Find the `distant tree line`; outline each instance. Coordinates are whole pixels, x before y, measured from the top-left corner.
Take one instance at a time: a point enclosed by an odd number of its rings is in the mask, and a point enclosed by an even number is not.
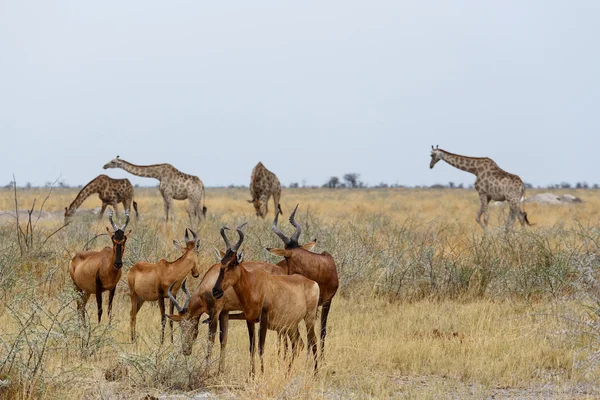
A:
[[[308,185],[305,179],[301,183],[295,182],[291,182],[287,187],[290,188],[310,188],[349,189],[372,188],[402,188],[409,187],[397,183],[389,184],[382,181],[375,185],[369,185],[360,180],[360,173],[345,173],[341,179],[337,176],[331,176],[325,183],[320,186],[316,185]],[[574,184],[563,182],[556,184],[549,184],[545,186],[535,186],[530,183],[525,182],[525,188],[530,189],[534,188],[543,189],[600,189],[600,183],[589,184],[583,180]],[[448,189],[473,189],[473,184],[466,185],[450,181],[446,184],[438,183],[431,185],[417,185],[413,188]],[[59,188],[82,188],[83,185],[69,185],[63,180],[55,182],[46,182],[43,187],[47,188],[52,186]],[[17,187],[27,189],[40,186],[33,186],[30,182],[26,182],[23,186],[17,183]],[[154,188],[159,186],[157,185],[141,186],[135,183],[134,188]],[[232,185],[225,186],[228,188],[248,188],[248,185]],[[14,187],[14,182],[11,180],[2,187],[8,189]]]

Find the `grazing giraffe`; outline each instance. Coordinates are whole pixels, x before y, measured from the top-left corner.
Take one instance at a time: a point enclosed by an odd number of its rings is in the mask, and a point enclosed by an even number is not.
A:
[[[175,216],[173,200],[183,200],[188,199],[189,205],[188,211],[191,224],[195,216],[200,223],[202,219],[206,214],[206,208],[204,205],[205,195],[205,191],[203,183],[197,176],[186,174],[178,170],[170,164],[165,163],[145,166],[138,166],[121,159],[118,156],[103,166],[104,169],[113,168],[120,168],[132,174],[137,176],[154,178],[160,181],[159,190],[163,198],[165,218],[165,229],[167,226],[170,212],[174,230],[175,226]]]
[[[268,201],[271,196],[273,196],[275,214],[282,213],[279,201],[281,196],[281,187],[280,182],[276,175],[270,171],[260,162],[252,170],[250,189],[252,199],[247,201],[253,204],[256,211],[256,215],[260,217],[265,218],[268,212]]]
[[[521,178],[517,175],[511,174],[503,170],[490,158],[476,158],[463,156],[451,153],[437,147],[432,146],[430,168],[432,168],[439,160],[443,160],[454,167],[473,174],[477,177],[474,186],[479,194],[481,205],[476,217],[478,224],[485,230],[488,224],[488,205],[491,200],[498,201],[507,201],[510,207],[510,211],[506,224],[507,229],[513,226],[516,216],[518,218],[522,226],[526,223],[530,225],[526,212],[522,211],[520,204],[525,192],[525,188]],[[481,218],[482,214],[484,218],[482,223]]]
[[[92,194],[97,193],[102,203],[102,207],[97,219],[102,219],[104,213],[107,206],[111,205],[116,213],[118,203],[123,203],[124,209],[130,210],[132,202],[137,217],[139,216],[138,212],[137,203],[133,200],[134,194],[133,187],[128,179],[115,179],[111,178],[106,175],[99,175],[82,188],[75,199],[65,211],[64,217],[66,223],[86,199]]]

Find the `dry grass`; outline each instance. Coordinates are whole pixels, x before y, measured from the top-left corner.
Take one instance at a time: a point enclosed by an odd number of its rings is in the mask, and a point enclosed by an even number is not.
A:
[[[46,236],[61,225],[64,208],[76,196],[76,190],[56,190],[43,207],[48,213],[37,224],[33,249],[22,257],[16,241],[14,221],[8,216],[0,221],[0,381],[0,395],[17,398],[143,398],[147,393],[159,397],[180,393],[191,396],[208,391],[211,395],[240,398],[388,398],[489,397],[538,398],[597,397],[600,393],[596,380],[599,371],[596,305],[581,293],[580,266],[592,267],[592,278],[598,274],[600,193],[593,191],[570,191],[585,201],[573,206],[526,205],[534,228],[506,233],[501,229],[507,211],[493,206],[490,234],[484,235],[474,221],[479,199],[472,190],[341,190],[301,189],[284,191],[282,208],[287,215],[298,201],[304,238],[319,238],[319,251],[328,250],[337,260],[342,286],[331,310],[326,360],[317,377],[313,377],[304,356],[297,360],[290,376],[277,356],[274,334],[268,333],[265,375],[250,381],[246,329],[243,323],[231,322],[226,372],[217,377],[215,364],[208,369],[202,364],[207,334],[202,332],[190,358],[181,354],[177,327],[174,344],[159,345],[159,314],[156,306],[145,304],[138,316],[138,343],[129,343],[129,300],[124,279],[118,289],[112,323],[95,324],[95,300],[87,304],[92,321],[90,330],[78,328],[68,268],[69,259],[108,224],[98,222],[83,209],[100,206],[98,198],[87,199],[73,223],[41,245]],[[275,261],[263,248],[280,245],[270,230],[270,221],[256,220],[245,189],[208,189],[207,198],[209,217],[199,230],[202,246],[200,260],[207,268],[214,262],[212,246],[222,247],[218,227],[249,221],[245,246],[248,258]],[[156,189],[137,189],[136,196],[143,219],[134,223],[125,255],[125,270],[138,260],[171,259],[177,255],[170,241],[180,239],[187,222],[184,202],[178,202],[176,235],[162,227],[162,201]],[[20,209],[30,207],[35,197],[40,204],[47,190],[19,190]],[[15,209],[11,191],[0,191],[0,210]],[[90,242],[93,249],[109,244],[103,235]],[[114,371],[107,382],[105,373],[119,365]]]

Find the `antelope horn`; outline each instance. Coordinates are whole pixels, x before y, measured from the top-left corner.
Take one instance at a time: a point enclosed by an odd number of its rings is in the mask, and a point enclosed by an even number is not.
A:
[[[118,229],[116,225],[113,220],[113,211],[112,207],[109,211],[109,220],[112,226],[114,231],[117,231]]]
[[[297,229],[290,239],[297,242],[299,239],[301,232],[301,227],[299,223],[295,221],[295,214],[299,205],[298,203],[297,205],[291,214],[289,218],[289,222]]]
[[[239,239],[235,246],[231,249],[233,252],[237,252],[242,243],[244,239],[244,235],[242,229],[247,223],[243,223],[243,224],[237,227],[237,230],[236,228],[239,238]]]
[[[187,312],[190,300],[191,297],[189,292],[186,287],[186,280],[188,279],[185,279],[182,284],[181,288],[185,295],[186,295],[186,299],[185,303],[183,307],[180,306],[175,298],[172,293],[172,290],[174,286],[177,282],[175,282],[169,287],[168,291],[168,295],[171,301],[176,308],[180,314]]]
[[[125,224],[120,228],[123,232],[125,230],[130,220],[129,211],[127,208],[125,211],[125,215],[126,219]]]
[[[196,241],[198,240],[198,238],[195,232],[190,229],[191,234],[192,232],[193,240]]]
[[[189,240],[188,228],[186,228],[184,238],[185,242],[187,243]]]
[[[279,209],[278,211],[277,209],[275,218],[272,225],[272,231],[283,241],[285,245],[289,244],[289,240],[278,227],[277,225],[278,221]]]
[[[226,227],[222,227],[220,230],[220,233],[224,240],[226,245],[226,250],[231,249],[231,245],[225,233],[225,230],[229,230],[230,229]]]

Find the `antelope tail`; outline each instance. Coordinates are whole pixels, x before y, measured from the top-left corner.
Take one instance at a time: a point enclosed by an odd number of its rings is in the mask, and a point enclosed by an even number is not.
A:
[[[136,218],[140,217],[139,216],[137,202],[135,201],[133,201],[133,206],[136,214]]]

